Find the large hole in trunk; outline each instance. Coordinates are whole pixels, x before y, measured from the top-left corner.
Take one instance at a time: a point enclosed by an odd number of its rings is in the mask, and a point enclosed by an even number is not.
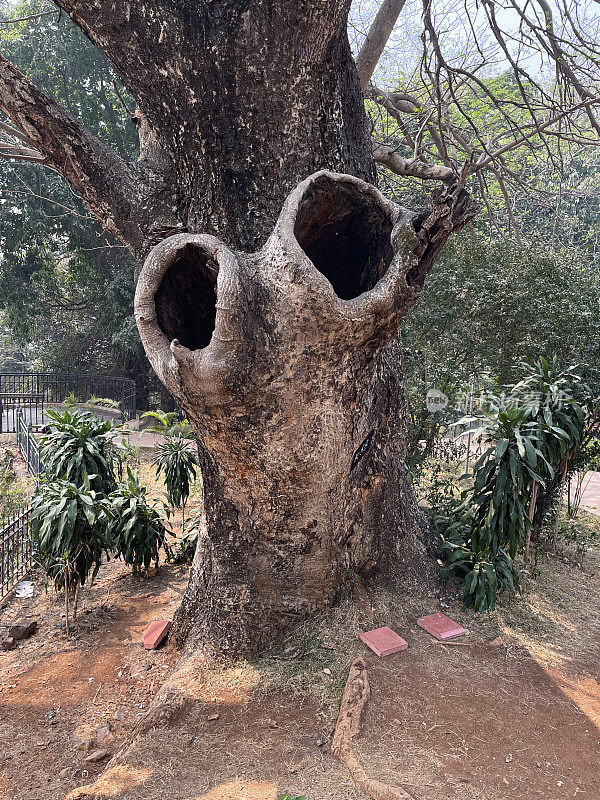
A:
[[[209,344],[215,327],[217,294],[216,290],[218,266],[209,254],[196,245],[188,243],[180,252],[164,276],[155,295],[155,300],[158,324],[169,340],[178,339],[180,343],[191,350],[204,348]]]
[[[383,275],[393,257],[391,241],[392,222],[389,213],[379,205],[376,198],[353,183],[334,180],[327,176],[321,176],[311,184],[300,202],[295,222],[294,233],[299,244],[318,270],[330,281],[336,294],[342,299],[350,300],[371,289]]]

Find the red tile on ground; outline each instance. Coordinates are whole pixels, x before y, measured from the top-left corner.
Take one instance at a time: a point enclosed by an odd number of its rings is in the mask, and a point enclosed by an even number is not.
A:
[[[359,639],[381,658],[407,649],[409,644],[388,626],[386,626],[359,634]]]
[[[445,640],[457,636],[462,635],[466,633],[465,629],[446,615],[440,612],[425,616],[417,620],[417,624],[433,636],[439,640]]]
[[[153,621],[146,630],[143,637],[144,648],[149,650],[157,648],[165,638],[171,626],[171,621]]]

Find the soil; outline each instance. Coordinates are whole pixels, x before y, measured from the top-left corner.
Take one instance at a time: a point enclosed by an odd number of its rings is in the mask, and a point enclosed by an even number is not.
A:
[[[198,662],[180,689],[186,701],[179,713],[144,733],[138,728],[153,698],[173,671],[177,655],[168,647],[146,653],[140,642],[149,621],[171,617],[186,583],[187,567],[161,566],[156,576],[135,580],[119,562],[104,566],[92,591],[83,590],[81,618],[70,640],[61,628],[62,599],[44,593],[38,580],[33,600],[11,600],[0,613],[1,626],[27,615],[38,619],[39,630],[13,652],[0,653],[0,797],[7,800],[48,800],[94,796],[134,800],[274,800],[283,792],[316,800],[364,800],[345,769],[330,753],[331,737],[350,663],[359,654],[367,661],[372,692],[354,752],[369,775],[402,787],[418,800],[555,800],[559,798],[599,799],[600,793],[600,551],[589,549],[579,564],[564,557],[543,558],[540,577],[527,585],[524,595],[511,601],[504,597],[497,612],[480,618],[462,611],[455,598],[423,599],[382,591],[372,598],[373,612],[349,582],[348,597],[326,614],[306,619],[262,658],[210,669]],[[358,632],[387,623],[409,642],[408,650],[380,660],[357,641]],[[470,630],[454,644],[440,644],[414,624],[419,615],[443,610]],[[83,722],[108,735],[98,746],[120,754],[111,763],[87,764],[72,743],[73,730]]]

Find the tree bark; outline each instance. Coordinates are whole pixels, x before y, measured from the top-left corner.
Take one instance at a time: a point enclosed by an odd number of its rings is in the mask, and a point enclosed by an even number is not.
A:
[[[326,607],[347,569],[406,588],[431,589],[435,582],[434,542],[405,477],[406,416],[399,331],[401,320],[419,296],[426,275],[449,233],[472,218],[475,207],[464,190],[440,191],[431,213],[420,217],[386,200],[374,187],[350,176],[320,171],[299,185],[291,194],[265,247],[253,254],[235,253],[219,240],[207,235],[178,235],[165,240],[152,251],[139,277],[135,307],[141,338],[154,368],[184,409],[197,436],[203,477],[207,526],[198,544],[188,588],[176,620],[174,638],[218,655],[256,652],[299,615]]]
[[[292,0],[262,0],[250,6],[237,0],[191,3],[181,0],[166,3],[120,0],[57,0],[59,4],[103,52],[136,100],[172,163],[178,195],[176,214],[181,230],[208,232],[249,250],[261,246],[272,229],[285,196],[302,178],[323,167],[351,173],[371,182],[376,177],[360,87],[346,32],[349,0],[311,0],[308,4]]]
[[[401,319],[418,297],[424,280],[447,236],[477,212],[465,191],[448,180],[428,214],[414,215],[390,203],[370,184],[376,176],[363,99],[346,32],[349,0],[260,0],[250,6],[239,0],[150,2],[146,0],[56,0],[110,62],[136,101],[141,157],[127,164],[4,60],[0,60],[0,104],[32,148],[68,180],[105,227],[121,239],[144,265],[137,287],[136,316],[146,351],[158,376],[186,411],[197,437],[205,487],[207,529],[200,541],[174,634],[215,654],[254,652],[298,615],[326,606],[346,569],[409,587],[431,587],[435,575],[430,534],[405,478],[406,417],[399,332]]]

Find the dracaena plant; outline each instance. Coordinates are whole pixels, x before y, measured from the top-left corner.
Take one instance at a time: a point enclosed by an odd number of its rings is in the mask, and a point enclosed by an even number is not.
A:
[[[551,484],[559,470],[563,476],[568,458],[580,445],[584,430],[586,397],[591,398],[591,393],[580,381],[573,367],[560,371],[555,359],[549,362],[540,357],[533,365],[523,365],[526,377],[500,396],[489,396],[484,411],[488,419],[481,432],[488,447],[474,467],[474,485],[463,493],[462,501],[434,516],[434,524],[441,536],[449,557],[442,573],[443,579],[454,571],[462,576],[463,598],[465,605],[474,605],[477,611],[493,609],[498,588],[518,589],[518,577],[513,561],[523,542],[525,563],[529,565],[531,532],[540,490]]]
[[[95,476],[84,475],[82,488],[64,480],[58,480],[42,485],[39,492],[32,501],[31,524],[32,538],[37,545],[39,561],[57,591],[65,590],[66,631],[69,635],[69,595],[75,594],[73,614],[76,619],[79,587],[95,577],[102,562],[103,555],[108,555],[112,547],[112,543],[106,533],[107,501],[90,487]]]
[[[146,488],[140,484],[137,473],[127,467],[127,480],[118,485],[108,498],[109,504],[107,514],[107,530],[113,544],[115,554],[132,567],[134,575],[138,575],[143,566],[147,571],[153,561],[158,566],[159,554],[162,547],[169,555],[169,550],[166,537],[167,532],[160,514],[148,501]]]
[[[504,588],[512,593],[519,588],[518,574],[513,565],[513,560],[529,525],[526,501],[528,488],[534,480],[543,480],[538,471],[552,471],[537,446],[537,438],[531,423],[526,422],[524,412],[513,407],[503,407],[499,400],[488,409],[489,419],[482,433],[489,446],[475,465],[473,486],[463,492],[461,501],[455,503],[449,514],[438,514],[433,521],[449,556],[441,575],[444,580],[453,571],[462,578],[463,602],[466,607],[473,606],[477,612],[494,610],[498,591]]]
[[[40,453],[49,480],[64,480],[83,488],[86,475],[89,479],[91,488],[98,493],[107,494],[115,488],[116,483],[115,472],[120,466],[119,450],[115,443],[116,429],[112,421],[103,421],[87,411],[66,408],[62,413],[51,409],[44,413],[51,420],[50,431],[40,438]]]
[[[172,507],[181,508],[182,516],[182,534],[185,534],[185,509],[190,493],[192,484],[197,475],[198,457],[188,438],[176,432],[168,435],[164,441],[156,445],[152,462],[156,469],[157,478],[163,474],[167,499]]]
[[[167,412],[160,410],[154,410],[143,413],[141,419],[155,420],[152,424],[147,427],[147,430],[169,437],[179,435],[187,439],[193,440],[193,433],[187,419],[178,419],[178,412]]]

